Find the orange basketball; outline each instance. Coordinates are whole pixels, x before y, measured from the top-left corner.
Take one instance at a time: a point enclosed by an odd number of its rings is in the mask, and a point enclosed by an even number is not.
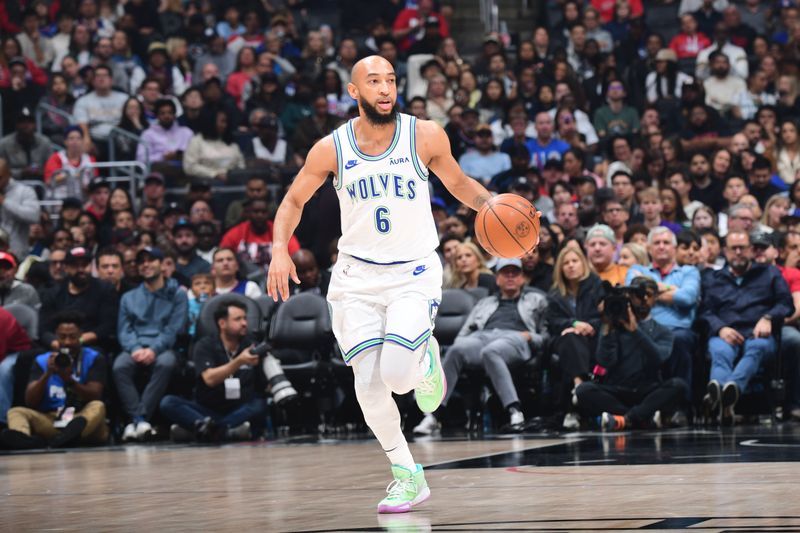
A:
[[[531,250],[538,244],[540,224],[539,214],[531,203],[519,195],[507,193],[498,195],[490,200],[478,211],[475,221],[475,233],[479,244],[490,253],[495,256],[503,258],[519,258]]]

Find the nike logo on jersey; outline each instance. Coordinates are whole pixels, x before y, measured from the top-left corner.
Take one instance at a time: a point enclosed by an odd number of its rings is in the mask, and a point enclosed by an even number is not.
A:
[[[416,267],[414,271],[412,273],[413,276],[417,276],[421,274],[427,270],[427,266],[423,265],[421,265]]]
[[[349,160],[345,165],[344,169],[350,169],[354,167],[360,163],[358,160]]]

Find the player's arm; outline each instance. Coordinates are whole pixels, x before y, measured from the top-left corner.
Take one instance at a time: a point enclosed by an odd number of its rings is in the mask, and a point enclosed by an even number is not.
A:
[[[315,144],[309,152],[304,165],[298,173],[279,207],[274,220],[272,259],[270,263],[267,280],[267,292],[276,302],[279,295],[285,301],[289,296],[289,288],[288,279],[290,275],[296,283],[300,283],[296,273],[295,265],[289,257],[288,244],[293,233],[299,224],[304,206],[318,189],[323,185],[329,174],[337,169],[336,153],[333,138],[329,135]]]
[[[449,191],[461,202],[477,211],[491,198],[491,194],[479,181],[466,175],[453,157],[449,140],[445,132],[439,125],[432,121],[417,120],[417,134],[418,150],[422,159],[431,170],[438,176]]]

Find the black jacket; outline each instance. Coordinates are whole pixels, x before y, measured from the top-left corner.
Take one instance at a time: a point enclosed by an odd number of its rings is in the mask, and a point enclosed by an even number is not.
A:
[[[569,328],[575,320],[589,323],[599,333],[601,322],[598,306],[603,294],[602,283],[599,277],[591,272],[589,277],[580,282],[574,309],[567,297],[562,295],[556,288],[550,290],[548,294],[548,303],[547,318],[551,336],[554,339],[558,338],[563,330]]]
[[[635,332],[619,329],[614,329],[605,334],[600,335],[596,356],[598,364],[607,370],[601,381],[605,384],[636,389],[660,382],[660,367],[670,356],[674,339],[672,331],[650,319],[639,322]]]
[[[113,347],[116,340],[117,318],[119,307],[119,297],[113,286],[95,278],[90,278],[88,287],[78,295],[71,295],[68,288],[69,282],[65,280],[55,286],[50,290],[42,294],[42,305],[40,313],[40,341],[48,346],[55,338],[55,325],[53,320],[57,313],[66,310],[78,311],[83,314],[84,320],[82,326],[83,331],[96,333],[98,337],[98,345],[105,349]]]

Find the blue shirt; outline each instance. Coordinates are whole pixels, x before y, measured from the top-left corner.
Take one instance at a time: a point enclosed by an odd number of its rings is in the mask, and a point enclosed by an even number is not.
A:
[[[511,161],[509,155],[501,152],[494,152],[483,155],[476,150],[467,152],[460,157],[458,162],[464,172],[469,176],[479,180],[484,184],[488,184],[491,178],[495,175],[511,168]]]
[[[531,166],[538,167],[541,171],[544,167],[546,162],[551,159],[561,160],[562,156],[570,147],[568,143],[560,139],[552,138],[548,144],[544,145],[540,144],[539,140],[534,140],[534,142],[527,146],[531,152]]]
[[[625,285],[628,286],[635,277],[642,275],[650,278],[656,281],[678,287],[673,296],[673,303],[669,305],[657,302],[652,310],[652,317],[658,323],[669,328],[691,328],[696,315],[700,294],[700,275],[696,268],[688,265],[682,266],[675,264],[667,274],[663,275],[657,267],[637,265],[631,266],[626,276]]]

